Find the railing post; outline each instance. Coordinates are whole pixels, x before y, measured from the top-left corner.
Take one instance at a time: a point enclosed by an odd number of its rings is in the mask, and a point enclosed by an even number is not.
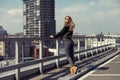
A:
[[[112,43],[113,47],[115,47],[115,43],[116,43],[113,37],[112,39]]]
[[[91,38],[91,48],[93,48],[93,38]]]
[[[93,48],[93,38],[91,38],[91,48]],[[91,54],[93,57],[93,50],[91,50]]]
[[[108,44],[110,44],[110,39],[111,41],[110,37],[109,40]]]
[[[59,54],[59,42],[57,38],[56,41],[56,51],[55,56],[58,56]],[[59,67],[59,59],[60,58],[56,59],[56,65],[58,69]]]
[[[105,45],[105,37],[103,37],[102,40],[103,40],[102,45]]]
[[[110,43],[111,44],[110,47],[112,47],[112,38],[111,36]]]
[[[42,40],[39,40],[39,59],[42,59],[43,49],[43,47]],[[39,68],[41,75],[43,72],[43,62],[39,63]]]
[[[102,45],[105,45],[105,41],[107,41],[105,39],[107,38],[103,37],[103,41]],[[105,48],[106,47],[102,47],[103,51]]]
[[[98,38],[96,36],[96,47],[98,47]]]
[[[78,37],[78,51],[80,51],[80,39]],[[80,60],[80,53],[78,53],[78,60]]]
[[[85,49],[87,49],[87,38],[85,38]]]
[[[96,46],[97,48],[98,46],[98,38],[96,36]],[[96,48],[96,54],[98,51],[98,49]]]
[[[23,43],[24,45],[23,41],[21,45],[22,49],[22,62],[24,62],[24,48]]]
[[[102,46],[102,37],[100,37],[100,46]]]
[[[19,54],[18,47],[18,43],[19,42],[15,41],[15,63],[18,64],[19,62]],[[16,69],[16,74],[15,77],[16,75],[16,80],[20,80],[20,68]]]
[[[106,43],[104,44],[108,44],[108,42],[109,38],[106,38]]]
[[[102,39],[104,38],[100,37],[100,46],[102,46]],[[101,52],[102,51],[102,47],[100,47]]]
[[[110,44],[110,37],[108,37],[107,40],[107,45]],[[105,47],[108,49],[108,46]]]
[[[17,65],[19,61],[18,58],[19,60],[18,56],[19,58],[18,54],[19,56],[18,51],[18,42],[16,40],[15,45],[15,62]]]
[[[85,50],[87,50],[87,38],[85,36]],[[87,51],[85,51],[85,55],[87,59]]]

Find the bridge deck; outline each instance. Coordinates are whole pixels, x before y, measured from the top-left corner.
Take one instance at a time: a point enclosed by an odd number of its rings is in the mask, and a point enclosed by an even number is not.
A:
[[[70,80],[72,80],[68,78],[72,76],[74,76],[72,77],[76,76],[72,74],[72,75],[69,73],[69,65],[64,65],[66,66],[62,66],[62,67],[58,69],[53,69],[55,70],[51,69],[53,70],[46,72],[45,73],[41,75],[42,74],[39,74],[32,76],[27,77],[21,80],[63,80],[64,80],[65,77],[65,80]],[[92,62],[92,59],[94,59],[103,54],[106,54],[104,52],[102,53],[97,55],[89,58],[87,58],[81,61],[82,60],[79,60],[75,63],[80,67],[78,68],[83,68],[84,66],[85,65],[89,62],[87,61]],[[95,75],[88,77],[88,79],[86,77],[85,80],[99,80],[99,79],[91,79],[94,78]],[[107,68],[108,70],[111,69],[111,68],[109,67],[103,67],[103,69],[106,69],[107,72]],[[119,60],[116,62],[118,63],[118,61],[119,61],[120,63],[120,59],[116,59]],[[117,68],[120,67],[120,66],[119,64]],[[113,69],[114,72],[114,68],[112,68]],[[104,72],[106,70],[103,70]],[[103,80],[101,78],[100,80]],[[84,79],[79,79],[82,80]],[[111,79],[114,80],[116,79]],[[118,50],[117,52],[119,52]],[[102,68],[100,69],[102,70]],[[99,75],[98,77],[100,77]],[[62,79],[61,78],[62,76]]]
[[[78,79],[79,80],[120,80],[120,54],[116,56],[110,60],[103,64],[99,67],[96,69],[91,71],[87,74]]]

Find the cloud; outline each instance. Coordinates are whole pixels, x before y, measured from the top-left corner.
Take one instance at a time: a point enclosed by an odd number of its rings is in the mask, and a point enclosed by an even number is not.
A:
[[[8,14],[12,16],[21,15],[22,13],[22,9],[11,9],[7,11]]]
[[[97,4],[95,2],[91,2],[87,4],[90,6],[95,6]]]
[[[86,4],[76,3],[74,3],[70,6],[68,6],[62,9],[61,12],[65,13],[69,13],[72,12],[70,13],[83,12],[89,10],[89,8],[90,8],[97,5],[97,3],[93,1],[90,2]]]
[[[9,9],[9,10],[2,8],[0,8],[0,25],[2,25],[8,32],[9,33],[15,33],[19,31],[22,31],[21,27],[22,29],[22,11],[21,13],[22,9]],[[14,32],[13,30],[14,28]],[[11,27],[12,27],[12,28],[11,29]]]
[[[110,17],[120,18],[120,8],[115,8],[113,9],[112,9],[104,11],[97,11],[93,12],[93,15],[98,16],[103,18],[107,17],[111,18]]]
[[[100,4],[106,6],[120,6],[120,0],[100,0]]]
[[[117,9],[114,9],[110,11],[109,10],[109,15],[114,16],[120,16],[120,8],[115,8]]]
[[[10,16],[21,16],[23,12],[22,13],[22,9],[9,9],[9,10],[2,8],[0,8],[1,15],[2,14],[4,13]]]
[[[13,19],[12,22],[15,23],[19,23],[23,20],[19,19]]]
[[[1,13],[2,12],[5,12],[6,10],[2,8],[0,8]]]
[[[72,17],[76,25],[75,31],[73,32],[78,33],[76,32],[80,33],[87,34],[96,32],[95,33],[105,32],[104,33],[110,32],[111,33],[116,33],[118,32],[119,34],[120,18],[120,7],[117,6],[119,6],[117,2],[116,1],[116,0],[114,2],[114,0],[110,0],[110,3],[109,0],[104,0],[103,1],[106,1],[102,3],[102,0],[101,0],[100,1],[100,2],[98,1],[95,2],[93,1],[86,3],[79,3],[81,4],[72,3],[72,5],[70,6],[68,6],[58,11],[56,17],[57,15],[56,19],[57,25],[56,25],[58,32],[61,28],[62,25],[63,27],[63,18],[67,15],[73,16]],[[108,4],[106,5],[105,5],[105,3],[106,2]],[[113,3],[111,2],[113,1]]]
[[[75,12],[80,12],[86,10],[86,6],[79,4],[74,4],[76,5],[72,5],[62,9],[61,11],[64,13]]]

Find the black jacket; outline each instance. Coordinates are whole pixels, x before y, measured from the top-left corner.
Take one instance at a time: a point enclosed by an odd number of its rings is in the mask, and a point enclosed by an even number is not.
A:
[[[71,31],[69,30],[69,26],[67,25],[65,26],[64,26],[62,30],[55,35],[54,34],[54,38],[58,38],[58,37],[66,39],[71,39],[72,35],[73,35],[73,31]]]

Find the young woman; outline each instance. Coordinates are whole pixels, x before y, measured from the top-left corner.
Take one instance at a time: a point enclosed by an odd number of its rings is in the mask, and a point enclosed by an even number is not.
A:
[[[72,39],[73,31],[75,27],[75,25],[71,17],[70,16],[66,16],[64,20],[64,26],[61,31],[56,34],[57,35],[51,36],[49,37],[55,38],[62,37],[64,42],[65,49],[65,53],[68,60],[70,64],[70,72],[75,74],[77,71],[77,66],[75,66],[74,55],[74,47],[73,49],[74,44]]]

